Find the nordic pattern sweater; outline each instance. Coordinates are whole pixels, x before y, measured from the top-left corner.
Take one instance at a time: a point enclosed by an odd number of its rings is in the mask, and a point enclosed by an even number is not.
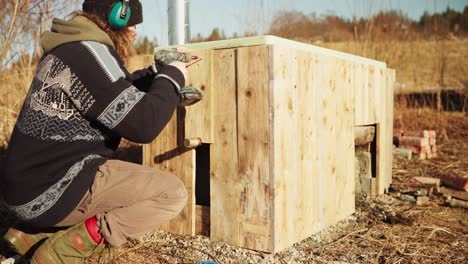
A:
[[[95,41],[74,41],[63,43],[47,52],[41,59],[13,132],[7,153],[2,190],[7,206],[22,222],[35,227],[51,227],[65,218],[78,204],[92,184],[98,167],[111,157],[118,146],[121,137],[140,143],[149,143],[157,136],[169,121],[180,100],[175,88],[176,85],[184,86],[184,77],[177,68],[170,66],[159,67],[158,75],[150,70],[142,70],[132,74],[128,72],[112,46]]]

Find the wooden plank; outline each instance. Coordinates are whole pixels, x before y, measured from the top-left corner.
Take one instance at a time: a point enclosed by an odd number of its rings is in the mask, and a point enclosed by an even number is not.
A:
[[[351,62],[377,66],[382,67],[386,67],[386,63],[355,55],[334,50],[303,43],[278,37],[274,36],[270,36],[261,36],[242,38],[217,41],[203,42],[183,45],[191,50],[227,49],[232,48],[255,46],[273,45],[289,47],[298,51],[304,51],[310,53],[324,55],[331,58],[335,58]],[[159,47],[155,48],[155,51],[164,48],[168,48],[179,47],[177,46],[173,46],[169,47]]]
[[[395,70],[391,69],[386,69],[385,75],[386,85],[386,93],[385,100],[387,111],[385,118],[387,126],[386,135],[387,157],[387,161],[388,165],[386,173],[386,180],[385,189],[388,189],[392,182],[393,177],[392,173],[393,161],[393,138],[394,116],[394,85],[396,76]]]
[[[452,196],[452,197],[466,201],[468,201],[468,192],[464,191],[460,191],[455,189],[445,187],[441,187],[440,189],[440,193]]]
[[[354,127],[354,144],[357,145],[365,145],[372,142],[374,140],[375,136],[375,127],[373,126],[365,126],[361,127]]]
[[[372,98],[369,98],[369,102],[372,106],[371,115],[371,119],[375,122],[369,121],[375,123],[384,118],[384,116],[381,116],[382,112],[378,110],[383,106],[381,105],[385,105],[385,98],[382,98],[382,95],[386,95],[386,72],[383,71],[387,70],[383,67],[371,66],[373,70],[373,76],[372,74],[373,84],[371,88],[372,90]]]
[[[241,189],[241,246],[249,248],[253,248],[262,251],[269,251],[273,250],[272,239],[268,236],[251,233],[243,230],[243,224],[262,225],[270,229],[272,228],[270,213],[272,209],[271,194],[272,188],[270,178],[270,128],[269,115],[270,111],[269,92],[269,73],[268,69],[269,59],[269,48],[265,46],[238,48],[237,65],[238,73],[237,77],[238,89],[238,141],[239,170]]]
[[[327,101],[325,100],[328,96],[326,93],[329,89],[328,77],[324,76],[327,71],[325,61],[326,63],[326,57],[321,55],[315,54],[314,56],[315,60],[313,66],[313,89],[316,90],[314,103],[316,104],[314,118],[315,128],[317,131],[316,138],[317,136],[316,163],[317,163],[316,180],[318,194],[316,202],[318,207],[316,216],[318,221],[318,231],[327,227],[327,220],[325,214],[327,203],[327,199],[326,195],[327,191],[327,182],[326,180],[329,175],[326,171],[327,166],[324,161],[327,159],[327,155],[325,151],[329,148],[328,143],[328,137],[329,135],[327,129],[329,116],[326,116],[327,108],[329,107]]]
[[[320,219],[318,217],[320,208],[317,203],[319,201],[320,187],[317,183],[318,177],[318,167],[317,163],[318,157],[318,139],[317,126],[315,121],[318,116],[316,110],[320,103],[317,99],[317,87],[314,86],[314,79],[318,78],[314,74],[315,63],[316,57],[312,53],[300,51],[297,55],[297,65],[296,69],[298,96],[296,100],[298,115],[297,121],[298,131],[299,148],[294,151],[298,152],[299,170],[297,180],[294,184],[297,184],[296,190],[291,190],[297,192],[296,196],[297,205],[295,214],[298,221],[295,234],[294,241],[288,241],[289,245],[282,245],[282,249],[298,241],[304,239],[319,230]],[[294,225],[294,219],[289,217],[288,221]],[[287,206],[294,206],[291,202]]]
[[[181,133],[183,126],[180,117],[180,113],[174,115],[168,124],[157,138],[157,139],[150,144],[144,145],[144,157],[143,159],[144,165],[162,170],[173,174],[177,176],[181,179],[185,186],[189,195],[186,206],[178,216],[167,224],[163,225],[162,229],[178,234],[185,235],[195,235],[195,150],[187,150],[183,147],[179,147],[180,137],[183,133]],[[178,109],[179,112],[184,109]]]
[[[382,93],[385,97],[382,97],[382,102],[380,106],[380,119],[377,125],[377,140],[376,185],[376,194],[379,195],[385,193],[391,183],[393,155],[393,88],[392,81],[391,83],[386,75],[390,74],[390,81],[393,75],[392,72],[385,69],[381,69],[382,73],[382,78],[380,81]]]
[[[237,51],[234,49],[228,49],[214,51],[213,62],[213,66],[221,74],[216,74],[213,80],[213,84],[216,88],[214,109],[214,141],[216,142],[210,149],[210,159],[211,171],[210,176],[211,232],[210,236],[213,241],[221,241],[232,245],[241,246],[240,232],[241,212],[241,198],[242,184],[238,168],[238,152],[237,139],[238,141],[237,128],[236,75],[236,57]]]
[[[336,171],[336,184],[327,186],[329,191],[334,189],[334,195],[336,200],[335,211],[335,218],[330,224],[337,223],[355,212],[355,176],[353,172],[355,171],[355,164],[354,160],[355,154],[354,125],[354,87],[351,85],[354,83],[353,68],[354,64],[340,59],[335,61],[333,68],[332,80],[335,78],[336,92],[333,96],[336,101],[336,106],[334,124],[336,133],[334,139],[336,143],[335,155],[336,159],[333,167]]]
[[[366,93],[367,91],[367,84],[366,86],[368,75],[368,66],[364,64],[356,64],[354,68],[355,72],[355,81],[354,79],[355,87],[355,126],[361,126],[366,125],[366,115],[368,110],[364,108],[366,105],[365,103],[367,99]]]
[[[355,105],[356,109],[355,114],[355,126],[375,125],[379,119],[379,112],[382,107],[381,99],[383,90],[382,85],[382,80],[385,80],[385,74],[382,73],[383,67],[369,64],[358,64],[353,62],[353,70],[355,73],[356,82],[355,93]]]
[[[196,87],[203,95],[203,100],[196,104],[186,108],[185,129],[185,139],[196,138],[200,138],[203,143],[213,143],[213,116],[214,111],[212,111],[214,98],[213,94],[213,90],[216,89],[212,84],[213,70],[212,60],[213,52],[212,50],[196,51],[196,53],[202,60],[193,64],[188,68],[189,78],[186,82],[186,85]]]
[[[306,199],[301,199],[302,191],[300,188],[302,178],[301,167],[301,135],[300,114],[301,101],[307,101],[307,98],[300,98],[299,94],[298,61],[303,59],[305,54],[287,47],[277,46],[273,45],[270,49],[272,64],[270,64],[271,77],[270,88],[272,93],[270,99],[274,113],[271,128],[271,135],[274,143],[272,151],[273,158],[274,192],[274,232],[275,236],[274,247],[275,252],[283,249],[293,244],[297,239],[298,233],[302,232],[304,213],[298,213],[299,208],[304,208],[307,203]],[[286,129],[285,124],[288,124]]]
[[[325,190],[323,194],[324,201],[323,218],[324,227],[334,223],[337,215],[336,209],[337,207],[337,190],[330,191],[332,185],[334,190],[337,186],[337,171],[336,162],[338,157],[336,151],[338,145],[337,138],[337,119],[336,115],[337,103],[337,96],[339,96],[337,91],[336,80],[334,77],[334,73],[336,60],[327,56],[323,56],[320,67],[323,67],[324,71],[321,77],[321,86],[319,95],[323,109],[320,123],[318,129],[320,130],[319,137],[325,144],[324,148],[320,150],[319,161],[322,165],[320,173],[323,178]]]

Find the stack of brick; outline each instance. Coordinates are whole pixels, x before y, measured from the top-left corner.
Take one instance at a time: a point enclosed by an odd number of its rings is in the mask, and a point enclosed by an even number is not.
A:
[[[410,149],[413,154],[419,155],[419,159],[429,159],[433,158],[437,156],[436,132],[432,130],[414,131],[404,131],[400,129],[394,129],[394,145],[399,148]]]

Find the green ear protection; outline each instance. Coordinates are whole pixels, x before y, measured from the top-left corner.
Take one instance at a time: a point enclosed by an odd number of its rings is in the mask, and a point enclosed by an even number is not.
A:
[[[129,1],[131,0],[124,0],[114,3],[110,10],[108,17],[108,21],[110,25],[113,29],[120,29],[124,28],[127,24],[130,18],[131,14],[130,6]]]

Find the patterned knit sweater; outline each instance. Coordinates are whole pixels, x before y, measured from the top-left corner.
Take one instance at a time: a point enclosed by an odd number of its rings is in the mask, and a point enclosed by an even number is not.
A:
[[[176,85],[184,86],[184,77],[177,68],[170,66],[158,66],[158,74],[148,69],[131,74],[127,71],[111,44],[86,39],[80,42],[75,35],[71,42],[62,41],[45,54],[41,59],[14,129],[7,153],[5,170],[2,174],[2,192],[8,207],[22,222],[35,227],[51,227],[65,218],[78,204],[92,184],[98,167],[111,157],[118,145],[121,137],[140,143],[149,143],[157,136],[170,119],[177,105],[180,101],[175,89]],[[104,33],[94,25],[93,29],[101,40]],[[72,30],[64,30],[65,33],[55,32],[53,34],[66,34]],[[67,27],[78,27],[72,24]]]

